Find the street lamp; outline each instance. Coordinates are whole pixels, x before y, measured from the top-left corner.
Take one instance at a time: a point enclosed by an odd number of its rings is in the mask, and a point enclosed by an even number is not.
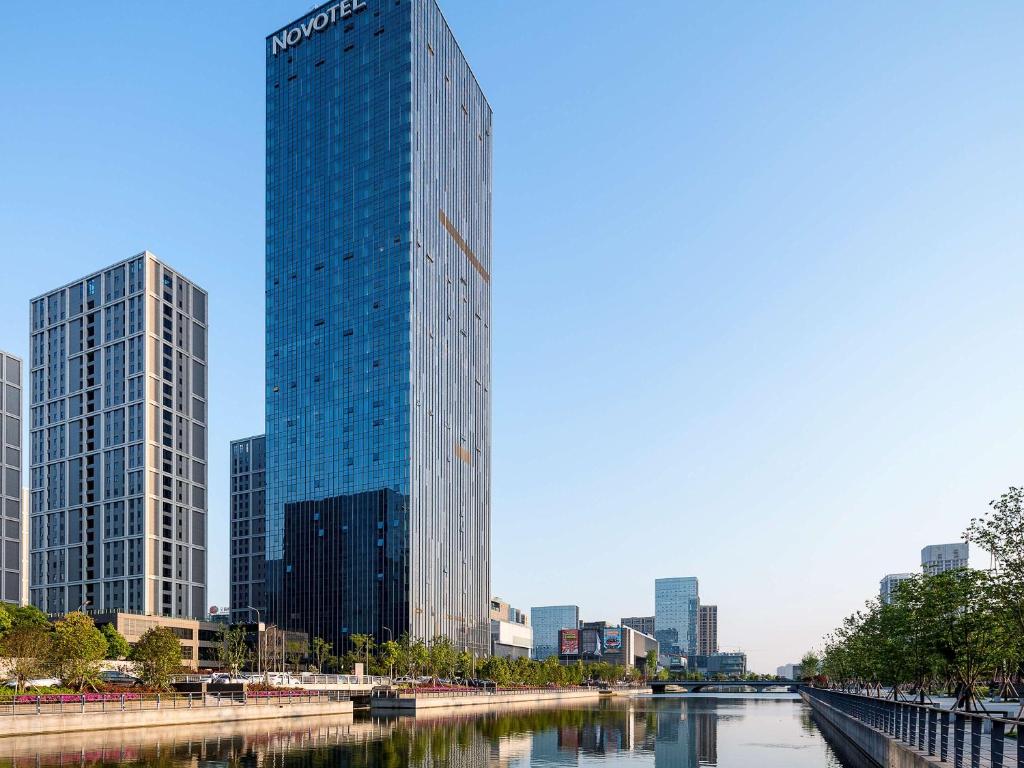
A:
[[[257,656],[257,675],[262,674],[262,668],[261,661],[262,655],[260,633],[261,622],[259,609],[250,606],[246,606],[248,610],[256,613],[257,621],[256,634]]]
[[[86,607],[91,604],[91,600],[87,599],[85,599],[81,604],[78,609],[78,612],[83,612],[85,608]]]

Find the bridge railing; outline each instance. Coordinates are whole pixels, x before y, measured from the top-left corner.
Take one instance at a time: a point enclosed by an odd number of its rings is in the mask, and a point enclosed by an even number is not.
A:
[[[856,694],[812,688],[803,688],[807,695],[864,724],[953,768],[1024,768],[1024,720],[991,716],[987,714],[948,710],[937,706],[875,698]]]

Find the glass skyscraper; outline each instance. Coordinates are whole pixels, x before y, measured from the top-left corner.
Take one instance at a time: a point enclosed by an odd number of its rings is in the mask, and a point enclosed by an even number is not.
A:
[[[575,605],[561,605],[557,606],[531,607],[530,622],[533,627],[534,637],[534,645],[533,658],[540,660],[559,655],[559,630],[564,629],[574,629],[579,627],[579,607]]]
[[[655,638],[659,641],[661,654],[677,653],[689,656],[696,655],[699,626],[699,598],[698,579],[693,577],[655,579]]]
[[[344,0],[323,5],[267,37],[266,311],[267,601],[269,621],[331,640],[339,652],[353,633],[369,633],[381,641],[407,632],[414,638],[450,637],[458,647],[486,654],[489,644],[490,431],[491,109],[434,0]]]

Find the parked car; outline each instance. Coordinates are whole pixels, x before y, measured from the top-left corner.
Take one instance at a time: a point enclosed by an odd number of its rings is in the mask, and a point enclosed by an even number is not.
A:
[[[129,674],[116,670],[108,670],[100,672],[99,677],[101,682],[112,685],[133,686],[142,685],[143,681],[139,678]]]

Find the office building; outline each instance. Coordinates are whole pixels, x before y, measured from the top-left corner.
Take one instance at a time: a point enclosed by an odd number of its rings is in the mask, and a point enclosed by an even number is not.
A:
[[[693,577],[655,579],[655,637],[659,642],[662,654],[678,653],[689,656],[696,654],[699,625],[699,592],[698,579]]]
[[[578,630],[568,628],[560,630],[559,639],[559,658],[562,663],[571,664],[581,660],[587,662],[603,661],[622,666],[644,669],[648,653],[653,652],[657,658],[659,647],[657,641],[653,637],[625,626],[613,625],[603,621],[597,622],[582,622]]]
[[[500,598],[492,598],[490,603],[491,655],[509,658],[530,658],[533,650],[533,630],[529,623],[529,618],[526,613],[511,606]]]
[[[784,679],[792,680],[796,680],[800,679],[801,673],[801,663],[793,663],[791,664],[786,664],[777,668],[777,676]]]
[[[319,7],[266,37],[266,293],[267,597],[269,618],[280,625],[329,639],[340,654],[353,633],[370,633],[379,641],[408,632],[415,639],[449,636],[457,647],[485,655],[489,650],[491,375],[491,110],[435,0],[357,0]]]
[[[932,545],[924,547],[921,552],[921,565],[925,575],[936,575],[953,569],[969,567],[969,545],[966,541],[948,544]]]
[[[887,574],[880,582],[880,599],[883,604],[887,604],[891,603],[896,588],[900,583],[914,578],[914,574],[904,573],[899,573],[895,574]]]
[[[698,611],[698,646],[697,651],[699,655],[710,655],[718,652],[718,627],[717,606],[700,604]]]
[[[642,616],[621,618],[620,622],[623,627],[628,627],[634,630],[653,637],[655,632],[655,617],[653,616]]]
[[[42,295],[31,302],[30,429],[30,602],[53,615],[88,607],[97,610],[179,617],[202,617],[206,611],[207,295],[203,290],[146,252]]]
[[[696,655],[690,658],[688,667],[690,671],[694,671],[708,678],[714,678],[717,674],[732,678],[743,678],[747,672],[746,662],[747,664],[746,654],[741,652],[719,652],[708,655]]]
[[[22,361],[18,358],[0,351],[0,515],[2,522],[0,529],[0,601],[18,604],[23,603],[22,582],[22,546],[24,537],[22,499]]]
[[[178,640],[181,647],[182,665],[191,670],[221,668],[220,653],[224,624],[205,620],[132,614],[125,612],[106,612],[85,609],[91,616],[98,629],[110,623],[131,644],[138,642],[146,631],[155,627],[162,627],[170,630]]]
[[[559,632],[563,629],[579,629],[579,607],[575,605],[550,606],[532,607],[530,614],[530,622],[533,628],[534,640],[534,658],[540,660],[559,655]]]
[[[230,619],[232,623],[250,623],[267,619],[265,592],[265,552],[266,516],[265,512],[266,472],[266,439],[261,435],[232,441],[230,447],[230,550],[231,554],[230,579]]]

